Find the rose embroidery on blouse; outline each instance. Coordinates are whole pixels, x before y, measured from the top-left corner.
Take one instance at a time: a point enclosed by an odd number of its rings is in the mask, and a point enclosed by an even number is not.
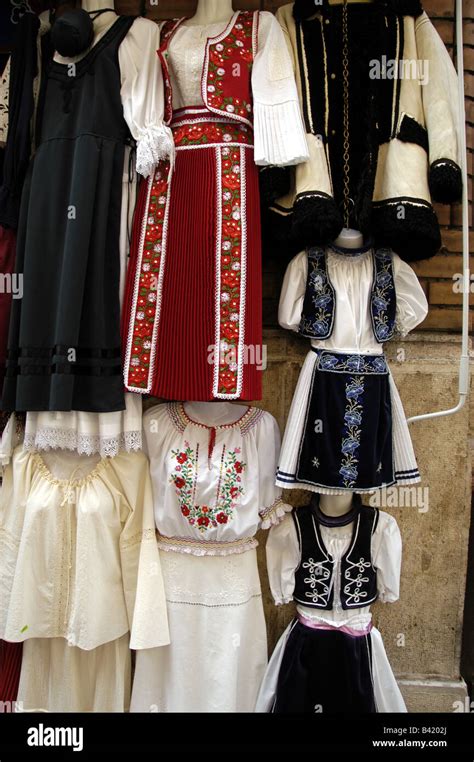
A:
[[[240,448],[227,451],[225,444],[222,451],[216,495],[214,505],[198,505],[195,500],[199,461],[199,444],[194,450],[186,440],[183,449],[175,449],[170,452],[175,463],[174,470],[170,477],[170,483],[174,484],[182,515],[186,518],[191,526],[195,526],[203,534],[209,529],[226,524],[233,519],[239,499],[244,493],[244,489],[241,483],[241,476],[246,468],[246,464],[238,458]]]

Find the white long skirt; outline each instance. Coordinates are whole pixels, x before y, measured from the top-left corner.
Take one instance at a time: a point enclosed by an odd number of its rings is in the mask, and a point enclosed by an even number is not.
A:
[[[296,386],[283,438],[276,481],[277,486],[288,489],[301,489],[326,494],[344,494],[346,490],[298,482],[296,474],[300,446],[304,433],[305,418],[310,395],[314,368],[317,358],[316,352],[310,351],[306,357]],[[401,399],[391,373],[389,371],[389,380],[392,409],[392,437],[395,485],[408,485],[420,482],[420,476],[409,430]],[[359,493],[374,492],[374,489],[365,489],[350,488],[350,491]]]
[[[372,678],[374,689],[374,695],[377,712],[382,713],[388,713],[407,712],[406,706],[389,662],[381,635],[377,628],[373,627],[370,634],[372,649]],[[275,700],[278,678],[287,641],[294,622],[291,622],[281,636],[274,650],[260,688],[255,711],[262,713],[270,712]]]
[[[126,712],[129,707],[131,682],[131,653],[129,649],[129,638],[128,634],[116,640],[88,651],[69,645],[64,638],[47,638],[29,639],[24,642],[22,663],[17,702],[22,711],[75,712]]]
[[[224,556],[198,556],[170,551],[161,553],[162,570],[166,592],[171,643],[167,646],[137,652],[131,704],[131,712],[254,712],[257,695],[267,665],[267,639],[256,553],[253,549],[243,553]]]

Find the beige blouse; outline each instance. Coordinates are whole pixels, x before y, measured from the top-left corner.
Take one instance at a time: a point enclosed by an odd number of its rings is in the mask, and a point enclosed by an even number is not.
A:
[[[16,642],[31,638],[65,638],[69,645],[89,650],[119,638],[130,631],[132,649],[150,648],[169,644],[168,623],[159,554],[155,534],[152,496],[148,461],[144,453],[121,453],[114,459],[95,459],[59,452],[47,456],[49,467],[41,455],[17,447],[11,463],[6,467],[0,498],[0,638]]]

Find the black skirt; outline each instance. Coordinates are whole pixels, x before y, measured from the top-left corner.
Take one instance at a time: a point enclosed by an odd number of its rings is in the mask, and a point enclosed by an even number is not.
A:
[[[350,713],[376,713],[376,709],[372,676],[372,651],[370,634],[354,636],[335,630],[323,630],[308,628],[297,620],[288,636],[278,678],[276,696],[272,711],[276,713],[320,713],[327,714]]]
[[[394,472],[392,446],[392,417],[388,367],[384,355],[347,355],[328,351],[314,350],[318,356],[314,368],[303,433],[299,451],[295,481],[318,486],[350,490],[378,488],[394,484]]]

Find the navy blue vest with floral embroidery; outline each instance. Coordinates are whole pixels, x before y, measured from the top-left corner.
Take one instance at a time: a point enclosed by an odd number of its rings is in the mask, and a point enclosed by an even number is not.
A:
[[[309,607],[328,610],[333,609],[334,593],[334,572],[335,562],[326,549],[322,538],[319,524],[314,515],[310,505],[295,509],[292,515],[296,527],[300,549],[300,563],[295,574],[295,586],[293,597],[295,601]],[[351,544],[341,560],[341,576],[340,599],[342,608],[346,610],[368,606],[377,599],[377,573],[372,563],[371,552],[371,539],[377,525],[379,513],[378,509],[361,505],[354,523]]]
[[[336,295],[328,274],[326,250],[316,247],[307,250],[308,264],[308,275],[299,332],[304,337],[324,340],[331,336],[334,324],[336,305]],[[395,324],[396,306],[396,294],[394,280],[392,250],[380,248],[373,253],[373,279],[371,297],[371,316],[373,331],[377,342],[384,343],[393,337]]]

